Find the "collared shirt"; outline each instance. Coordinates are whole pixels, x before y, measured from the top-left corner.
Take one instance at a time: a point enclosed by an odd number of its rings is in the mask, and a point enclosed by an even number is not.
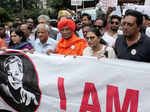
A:
[[[34,46],[35,52],[41,53],[45,53],[44,54],[48,51],[47,50],[51,49],[49,50],[55,51],[56,47],[57,41],[56,41],[53,39],[49,37],[48,38],[47,42],[43,45],[38,38],[35,40]]]
[[[122,59],[133,60],[137,61],[150,62],[150,47],[149,49],[150,43],[150,38],[143,34],[142,34],[139,41],[130,46],[128,46],[125,38],[123,35],[118,36],[118,37],[115,44],[115,52],[118,58]]]

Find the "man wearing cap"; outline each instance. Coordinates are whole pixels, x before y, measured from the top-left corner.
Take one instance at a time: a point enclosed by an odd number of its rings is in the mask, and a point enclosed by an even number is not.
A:
[[[61,41],[60,39],[56,47],[56,52],[57,54],[68,55],[75,55],[82,56],[82,53],[84,49],[87,45],[85,40],[78,37],[74,34],[75,28],[76,26],[74,22],[70,19],[61,19],[63,20],[59,21],[58,26],[58,28],[60,32],[62,35]]]

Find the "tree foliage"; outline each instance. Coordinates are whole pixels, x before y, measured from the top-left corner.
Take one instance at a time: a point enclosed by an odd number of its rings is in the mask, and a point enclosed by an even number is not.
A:
[[[51,10],[48,12],[50,13],[49,16],[53,18],[57,18],[57,14],[59,10],[66,9],[72,9],[76,7],[72,7],[71,4],[71,0],[47,0],[47,5]]]
[[[54,8],[58,10],[63,9],[65,9],[70,8],[68,9],[72,8],[71,5],[71,0],[47,0],[47,2],[48,6]]]
[[[1,8],[0,9],[0,22],[5,22],[11,20],[10,16],[5,9]]]
[[[21,18],[23,19],[25,17],[30,17],[28,16],[33,17],[39,15],[39,9],[40,11],[39,4],[40,0],[1,0],[0,5],[0,7],[6,10],[8,15],[9,14],[10,14],[12,18],[16,17],[16,16]],[[5,15],[5,19],[6,18],[9,16]]]

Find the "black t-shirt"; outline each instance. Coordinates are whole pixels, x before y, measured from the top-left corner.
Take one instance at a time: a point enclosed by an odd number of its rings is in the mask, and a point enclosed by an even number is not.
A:
[[[138,61],[146,62],[150,62],[150,38],[148,37],[144,34],[142,34],[140,40],[136,43],[128,47],[128,45],[127,45],[125,37],[123,35],[119,35],[116,41],[115,46],[115,52],[118,58],[121,59],[133,60]]]

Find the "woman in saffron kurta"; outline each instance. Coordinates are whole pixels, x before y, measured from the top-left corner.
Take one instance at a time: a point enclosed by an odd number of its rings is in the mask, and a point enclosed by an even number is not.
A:
[[[62,35],[61,41],[60,39],[56,47],[56,52],[57,54],[68,55],[75,55],[82,56],[82,51],[83,53],[84,47],[85,49],[87,45],[85,40],[80,38],[81,37],[77,37],[74,33],[75,28],[76,26],[74,22],[70,19],[62,19],[58,24],[58,28],[60,32]]]

